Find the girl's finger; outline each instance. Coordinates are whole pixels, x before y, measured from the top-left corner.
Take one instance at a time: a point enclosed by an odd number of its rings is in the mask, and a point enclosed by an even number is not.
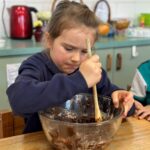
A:
[[[125,104],[123,104],[124,108],[123,118],[124,117],[126,117],[129,109],[129,106]]]
[[[114,107],[118,108],[119,106],[119,102],[118,97],[115,93],[112,98],[113,100]]]
[[[131,100],[132,98],[133,100],[133,94],[130,92],[124,94],[125,98],[124,96],[124,102],[127,102]]]

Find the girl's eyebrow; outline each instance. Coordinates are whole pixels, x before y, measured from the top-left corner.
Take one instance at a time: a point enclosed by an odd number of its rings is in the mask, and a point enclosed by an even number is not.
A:
[[[74,49],[78,49],[87,50],[87,48],[80,48],[70,44],[64,43],[62,43],[63,46],[67,46],[73,48]]]
[[[79,48],[75,46],[70,44],[64,43],[61,44],[64,46],[66,46],[76,49]]]

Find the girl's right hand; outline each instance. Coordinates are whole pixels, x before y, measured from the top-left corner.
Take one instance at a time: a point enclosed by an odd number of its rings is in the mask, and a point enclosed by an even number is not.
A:
[[[88,59],[81,63],[80,68],[79,66],[79,70],[85,79],[88,86],[88,88],[90,88],[96,84],[101,80],[102,74],[101,76],[102,72],[102,66],[100,62],[99,57],[98,55],[94,55],[92,56]]]

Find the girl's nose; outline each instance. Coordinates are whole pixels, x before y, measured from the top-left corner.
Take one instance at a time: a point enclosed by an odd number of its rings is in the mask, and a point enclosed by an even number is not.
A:
[[[80,62],[80,52],[76,51],[75,51],[72,56],[72,61],[78,62],[79,60]]]

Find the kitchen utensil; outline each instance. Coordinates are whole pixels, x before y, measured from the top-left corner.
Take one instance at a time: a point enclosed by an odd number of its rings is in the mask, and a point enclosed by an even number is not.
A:
[[[110,6],[107,0],[98,0],[95,5],[94,10],[94,11],[96,15],[99,19],[101,21],[105,23],[109,22],[107,23],[109,23],[111,18],[111,11]]]
[[[10,36],[11,38],[20,39],[30,39],[32,36],[32,32],[33,28],[32,23],[32,19],[31,12],[35,12],[36,14],[37,10],[37,9],[33,7],[30,7],[22,5],[15,5],[10,8]]]
[[[95,109],[95,121],[102,121],[102,117],[99,107],[98,100],[98,96],[97,92],[96,85],[94,85],[93,88],[94,103]],[[93,56],[92,55],[90,41],[87,37],[87,41],[85,42],[87,42],[87,46],[88,52],[89,57]]]
[[[130,23],[130,20],[125,18],[119,18],[121,19],[112,20],[111,22],[117,30],[122,30],[127,29]]]
[[[123,107],[119,106],[119,108],[115,108],[112,102],[111,98],[99,96],[98,98],[100,103],[100,108],[102,112],[103,121],[99,122],[95,122],[94,114],[94,110],[93,95],[91,94],[77,94],[79,95],[75,95],[72,99],[68,100],[64,103],[58,107],[48,108],[47,110],[39,112],[39,116],[41,121],[44,132],[49,142],[52,149],[67,150],[95,150],[100,149],[104,147],[109,143],[121,124],[123,111]]]

